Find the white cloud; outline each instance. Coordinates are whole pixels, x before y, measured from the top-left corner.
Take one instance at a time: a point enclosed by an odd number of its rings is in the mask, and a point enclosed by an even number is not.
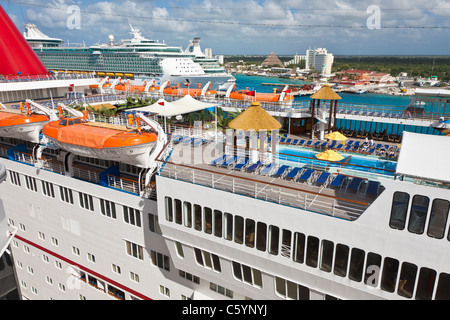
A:
[[[341,52],[350,51],[354,48],[368,53],[372,50],[383,48],[388,54],[390,50],[402,50],[396,43],[396,38],[400,44],[403,38],[418,39],[427,36],[427,41],[436,38],[436,47],[444,51],[449,49],[449,43],[442,40],[449,29],[436,30],[432,33],[414,29],[392,29],[397,26],[439,26],[449,25],[450,3],[446,0],[398,0],[394,2],[385,0],[323,0],[314,2],[303,0],[194,0],[187,2],[175,1],[170,3],[166,1],[120,0],[106,1],[84,0],[53,0],[42,6],[30,6],[26,11],[26,22],[33,22],[51,36],[56,36],[73,41],[93,43],[99,40],[106,41],[109,34],[114,34],[117,39],[128,37],[129,23],[140,29],[146,37],[163,40],[170,45],[185,47],[189,39],[199,35],[202,39],[202,46],[211,47],[217,53],[265,53],[278,50],[282,53],[301,52],[309,46],[329,46]],[[67,15],[64,9],[73,4],[78,4],[81,9],[81,30],[68,30],[66,26]],[[368,30],[365,26],[369,15],[366,10],[369,5],[378,5],[381,11],[381,30]],[[37,0],[26,0],[31,3],[42,4]],[[321,26],[313,28],[307,26]]]

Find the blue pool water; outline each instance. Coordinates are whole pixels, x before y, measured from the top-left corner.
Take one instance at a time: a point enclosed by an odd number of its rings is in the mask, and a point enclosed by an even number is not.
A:
[[[293,166],[312,164],[325,167],[342,167],[346,169],[377,173],[393,176],[396,168],[396,162],[380,159],[374,157],[354,155],[349,155],[345,153],[340,153],[345,157],[343,160],[336,162],[332,162],[316,160],[315,155],[321,152],[294,146],[288,147],[283,147],[278,148],[279,160],[291,162]],[[347,165],[343,166],[341,165],[345,162]],[[314,159],[307,159],[312,158]]]

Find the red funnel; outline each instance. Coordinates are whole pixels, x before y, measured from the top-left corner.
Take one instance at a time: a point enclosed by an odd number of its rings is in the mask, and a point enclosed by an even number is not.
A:
[[[45,67],[12,21],[2,7],[0,5],[0,74],[6,76],[10,76],[14,77],[32,75],[30,76],[45,75],[49,73]]]

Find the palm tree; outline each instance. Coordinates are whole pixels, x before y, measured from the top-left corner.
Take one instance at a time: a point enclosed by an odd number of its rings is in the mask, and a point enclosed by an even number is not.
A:
[[[214,117],[218,116],[217,117],[217,128],[222,130],[224,132],[226,128],[228,128],[229,123],[241,113],[242,112],[236,109],[236,112],[227,112],[227,114],[225,114],[225,113],[221,107],[216,107],[217,112],[217,116],[215,112],[210,111],[210,114]]]

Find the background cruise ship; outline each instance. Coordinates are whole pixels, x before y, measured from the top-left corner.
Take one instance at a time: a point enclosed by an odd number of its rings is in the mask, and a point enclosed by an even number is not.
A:
[[[80,45],[65,46],[61,39],[51,38],[44,34],[33,24],[27,24],[24,36],[44,64],[49,70],[78,73],[83,72],[94,72],[101,77],[108,76],[113,79],[117,77],[134,79],[137,84],[146,80],[156,79],[157,86],[168,80],[172,86],[178,84],[183,87],[187,79],[193,89],[211,82],[211,90],[225,90],[234,83],[234,78],[221,67],[217,59],[205,55],[202,51],[199,44],[199,37],[192,40],[185,52],[179,47],[171,47],[166,44],[144,38],[139,30],[130,26],[133,38],[116,42],[113,35],[109,35],[109,43],[90,46]]]

